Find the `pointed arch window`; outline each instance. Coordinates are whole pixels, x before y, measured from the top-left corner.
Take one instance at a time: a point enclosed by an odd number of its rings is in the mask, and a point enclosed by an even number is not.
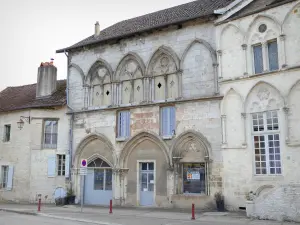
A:
[[[93,169],[94,171],[94,190],[104,190],[102,191],[112,190],[112,169],[110,165],[106,162],[103,160],[99,158],[97,158],[89,163],[88,166],[89,169]]]

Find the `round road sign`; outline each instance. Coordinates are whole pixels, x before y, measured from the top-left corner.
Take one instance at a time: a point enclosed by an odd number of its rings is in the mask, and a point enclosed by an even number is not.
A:
[[[81,166],[84,167],[88,166],[87,165],[87,163],[86,159],[83,159],[81,162]]]

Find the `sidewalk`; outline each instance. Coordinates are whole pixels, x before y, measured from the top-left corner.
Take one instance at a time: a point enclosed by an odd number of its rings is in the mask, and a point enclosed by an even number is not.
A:
[[[113,208],[113,213],[109,215],[109,208],[99,207],[90,207],[84,206],[82,213],[79,206],[62,206],[42,205],[41,212],[37,212],[37,205],[11,204],[0,204],[0,211],[4,211],[39,216],[55,218],[63,220],[70,220],[82,222],[106,225],[130,225],[139,224],[148,225],[175,224],[185,224],[189,223],[196,224],[220,224],[237,225],[248,224],[263,225],[270,224],[268,225],[287,224],[293,224],[293,223],[269,221],[263,221],[253,220],[246,218],[245,213],[223,212],[225,213],[217,212],[211,212],[195,213],[196,220],[191,220],[191,213],[181,212],[173,212],[165,210],[149,209]]]

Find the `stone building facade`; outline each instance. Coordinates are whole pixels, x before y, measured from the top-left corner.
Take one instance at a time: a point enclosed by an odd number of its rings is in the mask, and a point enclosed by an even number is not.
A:
[[[65,193],[66,187],[66,182],[69,177],[68,148],[68,133],[69,121],[66,115],[67,110],[66,105],[66,93],[65,95],[66,84],[65,80],[56,81],[56,67],[51,63],[42,63],[37,77],[37,84],[26,85],[15,87],[8,87],[0,93],[0,134],[1,138],[0,145],[0,201],[25,202],[36,202],[41,194],[43,203],[53,203],[55,198],[60,196],[61,188]]]
[[[276,3],[272,6],[272,1],[252,1],[243,9],[239,9],[239,6],[232,10],[231,15],[224,14],[216,21],[217,47],[218,51],[220,92],[224,97],[221,107],[222,130],[223,174],[223,188],[227,203],[233,210],[245,206],[245,194],[251,191],[256,194],[257,200],[256,213],[263,214],[260,218],[277,218],[286,213],[290,219],[297,214],[290,208],[299,207],[300,202],[290,200],[298,198],[296,189],[292,186],[300,183],[300,176],[296,173],[299,163],[300,138],[299,127],[300,120],[299,113],[300,104],[298,100],[300,96],[299,89],[300,59],[299,52],[300,30],[300,1],[287,1]],[[285,194],[280,193],[285,188]]]
[[[117,205],[172,207],[189,207],[193,201],[200,208],[214,208],[214,194],[220,190],[224,195],[227,208],[234,210],[245,207],[247,192],[264,193],[278,184],[300,182],[296,173],[298,144],[297,126],[299,119],[296,113],[297,109],[299,61],[297,40],[299,40],[299,1],[256,0],[212,1],[201,0],[120,22],[100,32],[99,22],[95,24],[95,34],[72,46],[56,52],[68,54],[68,76],[67,85],[69,113],[72,117],[72,159],[73,183],[77,196],[83,194],[84,204],[108,205],[111,198]],[[84,189],[80,184],[79,168],[81,159],[88,159],[88,174],[84,180]]]

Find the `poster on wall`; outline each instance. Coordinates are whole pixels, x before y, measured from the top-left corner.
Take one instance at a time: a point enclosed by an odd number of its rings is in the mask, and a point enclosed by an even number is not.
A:
[[[199,171],[187,171],[187,179],[190,180],[200,180],[200,175]]]

